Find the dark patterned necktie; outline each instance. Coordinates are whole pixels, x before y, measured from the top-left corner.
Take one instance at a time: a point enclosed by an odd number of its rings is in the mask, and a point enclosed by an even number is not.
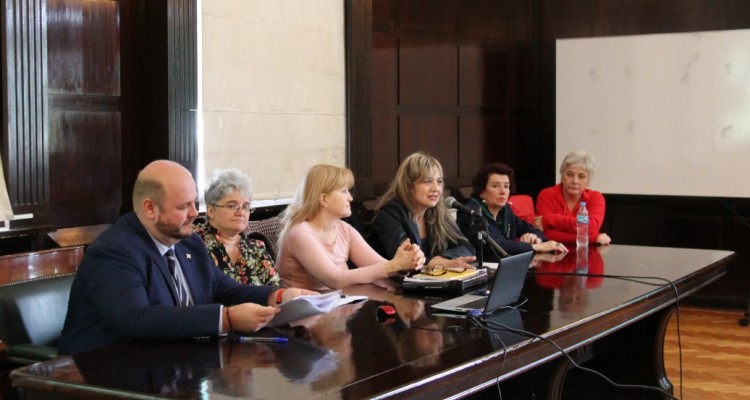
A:
[[[170,248],[165,255],[170,272],[172,275],[173,281],[178,297],[178,302],[180,306],[187,306],[191,304],[190,299],[188,294],[188,290],[185,282],[181,277],[181,275],[176,272],[176,260],[174,250]]]

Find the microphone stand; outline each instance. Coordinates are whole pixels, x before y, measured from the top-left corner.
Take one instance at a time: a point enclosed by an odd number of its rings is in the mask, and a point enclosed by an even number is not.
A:
[[[486,231],[480,231],[480,235],[490,244],[492,248],[502,256],[502,258],[510,256],[509,255],[497,242],[492,239]]]
[[[479,254],[478,256],[480,268],[483,260],[483,244],[488,243],[498,259],[510,256],[495,240],[491,238],[487,231],[487,223],[482,215],[472,214],[472,225],[478,230],[479,248]],[[476,222],[481,221],[481,225]]]
[[[477,232],[478,236],[478,243],[477,264],[477,268],[482,269],[480,268],[484,268],[483,265],[483,246],[484,242],[483,238],[483,234],[482,230]]]

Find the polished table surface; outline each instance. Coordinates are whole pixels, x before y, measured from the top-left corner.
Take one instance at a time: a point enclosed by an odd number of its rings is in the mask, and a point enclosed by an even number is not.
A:
[[[342,306],[327,314],[301,321],[297,326],[273,331],[263,329],[260,335],[283,335],[291,338],[288,345],[241,343],[225,340],[208,342],[128,343],[24,367],[12,373],[13,385],[22,389],[31,399],[50,391],[73,398],[92,397],[152,398],[157,397],[196,398],[302,398],[349,399],[399,397],[434,398],[460,397],[494,385],[496,381],[509,382],[536,374],[529,379],[551,379],[534,370],[561,360],[561,353],[548,342],[516,334],[506,329],[488,330],[465,318],[440,314],[428,306],[442,298],[436,295],[400,294],[372,285],[347,288],[347,293],[369,295],[369,301]],[[625,341],[643,332],[647,340],[633,340],[631,353],[647,353],[660,351],[660,333],[678,295],[681,299],[723,275],[734,253],[727,251],[613,245],[589,248],[587,267],[577,267],[575,251],[562,258],[547,254],[535,258],[523,291],[528,300],[521,311],[506,312],[488,318],[490,327],[505,326],[545,337],[582,361],[594,354],[595,345],[619,331],[627,332]],[[644,355],[648,367],[638,382],[672,388],[663,373],[660,355]],[[398,313],[394,319],[378,318],[377,307],[383,304],[394,305]],[[643,328],[639,325],[655,317],[659,320]]]

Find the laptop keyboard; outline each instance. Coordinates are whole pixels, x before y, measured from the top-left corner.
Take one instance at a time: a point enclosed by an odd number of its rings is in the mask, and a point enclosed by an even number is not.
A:
[[[459,307],[469,309],[484,309],[486,305],[487,301],[487,297],[483,298],[476,299],[460,305]]]

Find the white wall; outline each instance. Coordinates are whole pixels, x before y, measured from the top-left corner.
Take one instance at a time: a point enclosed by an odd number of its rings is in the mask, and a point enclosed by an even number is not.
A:
[[[750,197],[750,185],[745,181],[750,167],[750,30],[707,32],[557,40],[557,133],[557,166],[569,150],[588,149],[598,160],[592,187],[607,193],[627,194]]]
[[[201,5],[202,35],[202,77],[201,116],[203,120],[203,152],[206,178],[217,168],[238,168],[252,177],[255,191],[254,200],[289,198],[308,167],[317,163],[345,164],[345,70],[344,47],[344,3],[340,0],[204,0]]]

